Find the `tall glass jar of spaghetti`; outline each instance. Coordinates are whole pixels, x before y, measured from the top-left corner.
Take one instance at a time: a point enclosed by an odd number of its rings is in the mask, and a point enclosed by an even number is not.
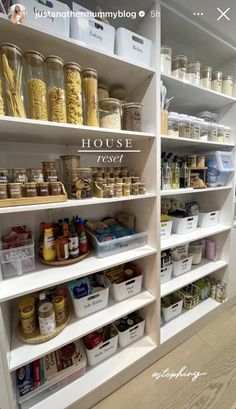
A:
[[[82,71],[82,81],[84,109],[84,124],[88,126],[92,126],[97,127],[99,126],[98,105],[98,85],[97,70],[90,68],[88,68]]]

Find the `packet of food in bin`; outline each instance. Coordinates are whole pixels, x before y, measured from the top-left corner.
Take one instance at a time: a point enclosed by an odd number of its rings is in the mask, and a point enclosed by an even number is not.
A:
[[[78,279],[69,283],[68,285],[70,290],[74,297],[74,298],[79,299],[85,297],[93,292],[92,291],[90,280],[89,277],[84,277],[79,279]]]

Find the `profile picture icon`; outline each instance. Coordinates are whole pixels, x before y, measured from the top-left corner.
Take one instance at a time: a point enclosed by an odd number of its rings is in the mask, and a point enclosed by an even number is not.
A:
[[[14,24],[24,24],[24,23],[26,20],[26,9],[24,5],[20,4],[15,4],[11,6],[8,13],[10,21]]]

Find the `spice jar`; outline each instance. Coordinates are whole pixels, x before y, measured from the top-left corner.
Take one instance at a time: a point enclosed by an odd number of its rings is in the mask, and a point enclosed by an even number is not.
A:
[[[98,84],[97,75],[97,71],[91,68],[89,68],[82,71],[82,80],[83,96],[84,118],[84,124],[88,126],[92,126],[99,127],[98,106],[98,96],[97,92]]]
[[[27,86],[28,106],[28,117],[32,119],[39,120],[48,120],[47,95],[47,90],[46,83],[44,79],[44,56],[36,51],[29,51],[24,54],[26,65],[26,82]]]
[[[49,107],[49,117],[50,121],[63,123],[67,123],[66,108],[66,104],[64,83],[63,60],[59,57],[51,55],[51,56],[47,57],[45,61],[47,72],[48,99]]]
[[[23,71],[23,58],[22,53],[19,47],[13,44],[6,43],[1,45],[1,51],[2,69],[4,81],[5,93],[8,96],[7,101],[7,111],[8,115],[22,118],[26,118],[26,114],[24,105],[23,90],[23,81],[22,77]]]
[[[139,183],[140,182],[140,178],[137,176],[132,176],[131,179],[132,183]]]
[[[132,183],[131,186],[131,195],[139,195],[139,183]]]
[[[193,62],[188,64],[187,71],[187,81],[191,83],[193,85],[199,86],[201,81],[201,64],[199,61],[195,61]]]
[[[231,129],[230,127],[224,127],[224,143],[230,143]]]
[[[222,89],[222,93],[228,96],[232,97],[233,95],[233,80],[232,76],[224,76],[223,78]]]
[[[139,184],[139,194],[146,194],[146,183],[143,182]]]
[[[34,182],[26,182],[24,185],[25,196],[28,197],[36,197],[37,195],[36,183]]]
[[[123,186],[123,196],[130,196],[130,195],[131,191],[130,193],[131,184],[129,183],[124,183]]]
[[[98,101],[108,98],[109,98],[109,89],[106,85],[102,84],[99,84],[98,87]]]
[[[21,183],[10,183],[8,184],[9,196],[11,198],[21,198],[22,196],[21,187]]]
[[[82,98],[82,94],[81,77],[80,72],[81,68],[79,64],[72,62],[73,63],[68,63],[64,65],[65,75],[65,82],[66,98],[67,118],[67,122],[71,124],[79,125],[83,125],[83,117]]]
[[[208,135],[209,123],[205,121],[203,120],[205,119],[199,118],[200,126],[200,140],[203,141],[207,141],[208,139]]]
[[[211,89],[212,71],[212,67],[208,66],[203,66],[201,70],[201,86],[208,89]]]
[[[224,142],[224,139],[225,129],[224,125],[218,124],[218,128],[217,139],[218,142]]]
[[[39,324],[40,334],[44,336],[52,335],[55,332],[56,326],[55,311],[52,303],[50,302],[44,302],[40,305],[39,306],[38,310]]]
[[[169,112],[168,119],[168,135],[172,136],[179,137],[179,114],[175,112]]]
[[[127,103],[123,105],[123,129],[125,130],[137,132],[141,132],[142,130],[142,104],[140,103]]]
[[[29,181],[39,183],[44,181],[43,174],[43,172],[41,168],[36,169],[32,168],[30,169],[28,169],[28,175]]]
[[[24,183],[28,181],[27,173],[26,169],[22,168],[16,168],[12,169],[12,181],[15,182],[20,183]]]
[[[193,139],[199,140],[200,138],[200,124],[201,122],[199,118],[191,116],[190,118],[191,122],[190,131],[190,138]]]
[[[115,194],[114,185],[112,184],[108,185],[107,184],[108,194],[108,198],[113,198]]]
[[[107,98],[99,101],[100,127],[104,128],[117,129],[121,129],[121,112],[120,101],[117,99],[111,98]]]
[[[21,326],[23,332],[26,337],[29,336],[35,331],[36,327],[36,317],[35,302],[35,298],[32,296],[25,296],[20,300],[19,307],[19,311]]]
[[[127,177],[123,177],[123,183],[127,183],[131,184],[131,177],[125,176]]]
[[[58,178],[55,161],[44,161],[43,163],[42,161],[43,169],[44,180],[48,182],[53,182],[58,180]]]
[[[115,186],[115,190],[114,194],[115,192],[115,197],[122,197],[122,186],[124,185],[120,184],[116,184]]]
[[[197,159],[196,155],[189,155],[187,158],[187,166],[190,168],[196,168],[197,166]]]
[[[57,326],[62,325],[66,320],[66,306],[64,297],[61,295],[57,295],[59,296],[55,296],[52,300],[55,311],[55,315],[56,323]]]
[[[180,114],[179,117],[179,137],[186,138],[190,138],[190,119],[188,115]]]
[[[209,123],[208,134],[208,140],[211,141],[217,142],[218,138],[218,124],[211,122],[213,123]]]
[[[166,45],[162,45],[161,48],[161,73],[163,73],[167,75],[171,75],[172,54],[172,48]]]
[[[204,168],[205,166],[205,156],[203,155],[198,155],[196,159],[196,162],[197,168]]]
[[[3,93],[2,82],[0,77],[0,116],[3,115],[5,115],[5,107]]]
[[[61,195],[61,189],[62,191],[61,184],[60,182],[51,182],[49,185],[49,190],[51,195],[56,196]]]
[[[69,196],[72,198],[76,199],[80,199],[91,198],[93,195],[93,188],[92,169],[90,168],[79,168],[77,169],[71,169],[68,171],[69,191]]]
[[[9,179],[10,179],[9,174],[9,170],[5,168],[0,168],[0,184],[2,183],[6,184],[4,183],[8,183]]]
[[[41,196],[49,196],[49,183],[47,182],[41,182],[37,184],[38,191],[38,195]]]
[[[1,183],[0,186],[0,200],[3,200],[8,198],[7,189],[7,184],[5,184]]]
[[[172,59],[172,73],[171,71],[172,76],[178,79],[185,81],[187,76],[187,57],[183,55],[178,55]]]
[[[221,93],[222,91],[222,81],[223,73],[220,71],[214,71],[212,75],[211,88],[213,91]]]

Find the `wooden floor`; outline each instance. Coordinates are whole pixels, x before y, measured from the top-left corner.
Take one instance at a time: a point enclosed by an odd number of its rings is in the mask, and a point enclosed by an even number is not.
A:
[[[236,409],[236,305],[234,307],[222,314],[210,324],[146,370],[118,390],[92,408],[95,409],[213,409]],[[185,365],[190,372],[194,372],[198,371],[208,374],[200,377],[194,382],[190,378],[184,377],[170,380],[166,379],[155,380],[151,375],[155,372],[161,372],[167,368],[175,372],[180,370]]]

